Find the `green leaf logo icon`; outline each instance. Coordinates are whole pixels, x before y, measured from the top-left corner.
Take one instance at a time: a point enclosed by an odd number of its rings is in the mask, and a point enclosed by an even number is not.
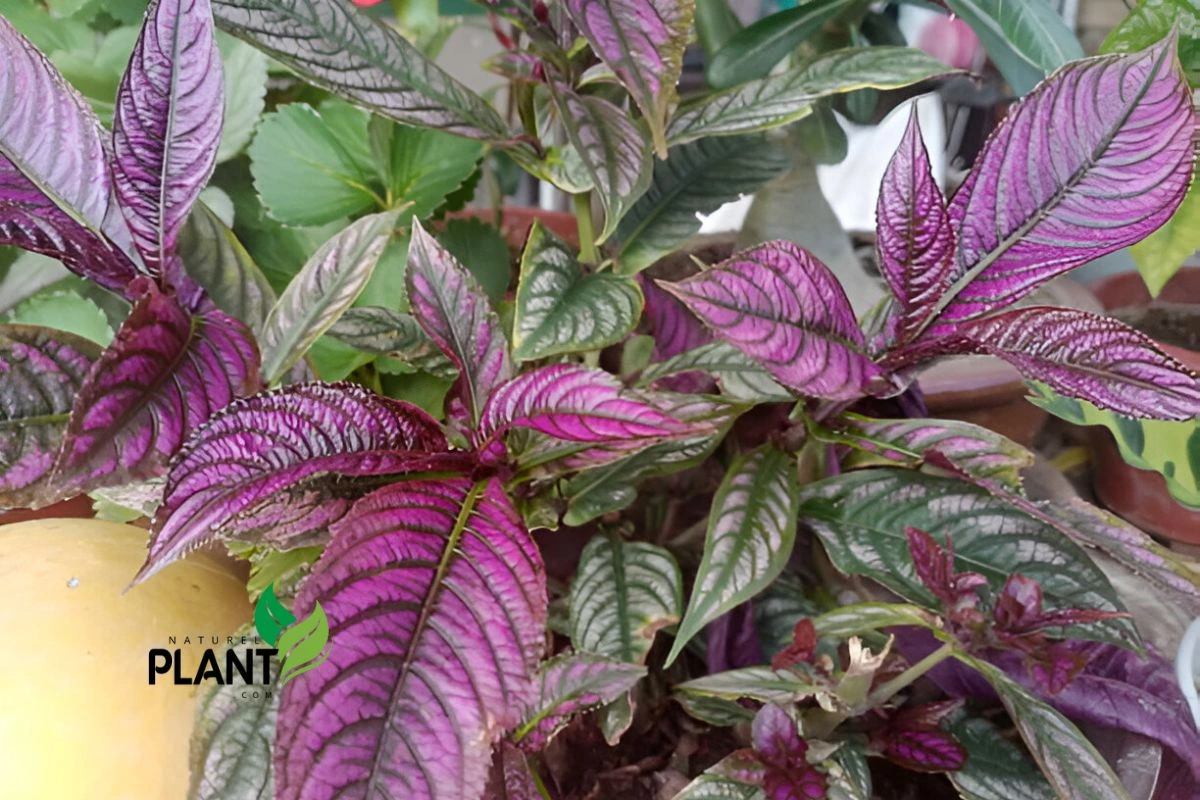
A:
[[[328,624],[326,616],[320,604],[316,603],[312,614],[284,630],[275,645],[278,650],[281,664],[279,682],[280,688],[293,678],[320,665],[327,657],[326,645],[328,641]]]
[[[267,587],[257,602],[254,614],[255,624],[261,639],[276,647],[281,631],[296,622],[296,618],[277,598],[273,590],[273,584]]]

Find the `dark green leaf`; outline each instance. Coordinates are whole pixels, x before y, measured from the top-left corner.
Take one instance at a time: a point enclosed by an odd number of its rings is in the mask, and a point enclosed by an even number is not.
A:
[[[744,27],[730,6],[728,0],[696,0],[695,18],[698,38],[707,58],[711,59],[729,40]]]
[[[1047,0],[946,0],[946,5],[972,28],[1005,79],[1018,95],[1026,94],[1051,72],[1069,61],[1082,58],[1084,53],[1074,34]]]
[[[433,130],[400,125],[376,117],[372,122],[371,136],[376,166],[385,191],[385,201],[389,207],[412,204],[405,214],[424,219],[443,204],[446,198],[461,187],[474,173],[483,155],[483,146],[478,142]]]
[[[260,335],[276,296],[265,276],[230,229],[224,225],[208,207],[197,203],[180,233],[177,250],[186,271],[209,295],[220,309],[246,323],[256,335]]]
[[[947,729],[968,752],[968,758],[963,769],[946,774],[964,800],[1047,800],[1055,795],[1053,790],[1035,764],[1023,750],[1003,735],[993,724],[982,717],[965,717],[949,723]]]
[[[395,359],[418,369],[446,378],[453,378],[457,373],[450,361],[436,346],[416,320],[410,315],[384,308],[372,307],[350,308],[329,330],[329,335],[340,342],[363,352]]]
[[[498,303],[504,298],[511,280],[513,256],[503,235],[496,227],[476,218],[451,219],[437,235],[438,242],[444,247],[472,273],[491,299]]]

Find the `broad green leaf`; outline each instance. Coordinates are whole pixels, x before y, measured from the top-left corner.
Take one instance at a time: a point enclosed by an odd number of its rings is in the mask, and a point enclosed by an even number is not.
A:
[[[513,328],[513,354],[517,360],[530,361],[556,355],[597,350],[620,341],[637,325],[643,306],[642,292],[633,279],[608,272],[588,274],[576,258],[575,251],[539,223],[534,223],[522,257]]]
[[[701,98],[680,110],[671,124],[668,138],[673,146],[711,136],[723,136],[767,130],[799,120],[811,114],[820,99],[867,88],[895,89],[957,72],[915,48],[886,46],[838,50],[822,56],[807,65],[755,80],[733,89]]]
[[[461,136],[508,144],[512,137],[498,113],[488,102],[452,78],[391,28],[346,3],[323,0],[215,0],[213,10],[219,26],[231,34],[250,42],[316,85],[398,122],[447,131]]]
[[[552,96],[570,141],[590,175],[605,214],[604,224],[597,237],[598,244],[607,239],[632,205],[648,188],[652,176],[650,148],[642,132],[623,110],[601,97],[577,94],[565,85],[550,84]]]
[[[265,276],[230,229],[224,225],[208,207],[201,203],[194,207],[180,234],[177,250],[188,275],[201,285],[220,309],[246,323],[256,335],[260,335],[276,296]]]
[[[51,288],[27,298],[5,315],[4,323],[39,326],[76,335],[105,347],[112,341],[114,333],[104,312],[91,300],[73,291]]]
[[[1038,384],[1032,384],[1030,402],[1075,425],[1097,425],[1105,427],[1112,433],[1123,459],[1136,468],[1155,471],[1163,476],[1170,493],[1178,502],[1191,508],[1200,509],[1200,422],[1195,420],[1183,422],[1135,419],[1100,409],[1088,402],[1061,396]]]
[[[319,249],[282,294],[266,320],[261,338],[263,376],[268,385],[277,382],[338,319],[353,303],[368,282],[395,227],[399,212],[393,211],[362,218],[331,239]]]
[[[738,701],[709,695],[678,693],[673,697],[689,716],[716,727],[728,727],[752,721],[755,715],[754,711],[743,705]]]
[[[423,219],[443,204],[444,199],[457,190],[471,177],[483,155],[482,143],[432,130],[412,127],[377,118],[371,122],[371,141],[375,163],[384,188],[386,206],[391,207],[412,203],[407,215]]]
[[[1194,177],[1193,182],[1181,204],[1174,214],[1163,226],[1130,248],[1130,253],[1151,294],[1156,297],[1187,259],[1200,249],[1200,190]]]
[[[1119,612],[1124,609],[1108,579],[1080,547],[1058,530],[980,488],[959,480],[896,469],[871,469],[844,474],[805,487],[800,514],[820,538],[835,566],[845,574],[867,576],[912,602],[937,611],[941,606],[916,576],[904,531],[909,526],[928,532],[941,542],[952,537],[958,571],[976,571],[987,578],[993,591],[999,591],[1009,576],[1016,572],[1040,583],[1048,608],[1080,608]],[[1126,648],[1140,646],[1136,631],[1130,619],[1121,618],[1072,629],[1076,637],[1107,641]]]
[[[489,298],[498,304],[503,300],[510,283],[514,258],[501,231],[494,226],[475,218],[459,218],[449,220],[443,229],[437,233],[436,239],[444,247],[475,276]]]
[[[712,502],[703,556],[693,587],[688,608],[666,663],[671,664],[686,645],[705,625],[757,594],[780,574],[790,555],[795,538],[800,494],[794,464],[790,456],[770,444],[737,458],[730,467]]]
[[[623,697],[646,673],[645,667],[593,653],[573,653],[567,652],[543,663],[535,679],[535,697],[526,707],[522,724],[513,732],[513,739],[530,748],[540,749],[576,716]]]
[[[135,25],[142,20],[148,4],[148,0],[100,0],[101,5],[105,11],[115,19],[126,25]]]
[[[671,800],[766,800],[766,795],[762,787],[762,766],[757,760],[748,755],[748,751],[739,751],[728,756],[707,770],[691,782]]]
[[[596,536],[583,551],[569,594],[570,638],[576,650],[597,654],[636,664],[644,663],[657,631],[679,621],[683,607],[682,578],[674,557],[665,549],[643,542],[627,542],[604,536]]]
[[[853,8],[858,0],[811,0],[794,8],[769,15],[733,35],[715,55],[705,70],[708,82],[714,89],[723,89],[764,77],[782,60],[816,32],[828,21]]]
[[[322,117],[322,113],[304,103],[292,103],[263,117],[249,152],[255,188],[272,217],[288,226],[315,226],[363,213],[380,205],[380,199],[372,187],[370,176]]]
[[[676,691],[682,694],[703,696],[731,700],[750,699],[765,703],[788,704],[813,696],[820,688],[813,678],[795,670],[774,670],[767,666],[757,666],[717,673],[678,684]]]
[[[244,800],[270,800],[275,797],[271,753],[275,737],[275,726],[281,692],[271,685],[248,685],[235,673],[234,683],[213,687],[204,694],[198,705],[190,746],[191,779],[188,800],[224,800],[229,797]],[[271,659],[271,674],[277,676],[279,664]],[[246,655],[235,648],[237,658],[244,660]],[[257,671],[259,661],[252,663]]]
[[[794,400],[793,394],[778,384],[764,368],[732,345],[724,342],[713,342],[682,353],[665,361],[649,365],[642,373],[640,380],[642,385],[648,385],[671,376],[694,371],[706,372],[716,379],[723,393],[734,400],[752,403],[777,402],[788,402]]]
[[[237,156],[251,142],[264,108],[268,77],[268,59],[264,54],[250,46],[221,33],[217,40],[222,56],[225,91],[225,106],[223,127],[217,158],[218,164]]]
[[[452,379],[457,373],[449,359],[440,351],[417,321],[411,315],[385,308],[370,306],[349,309],[329,330],[329,336],[362,352],[395,359],[418,369]]]
[[[698,39],[705,53],[707,59],[711,59],[729,40],[744,27],[738,16],[734,13],[727,0],[696,0],[695,19]]]
[[[1117,775],[1078,728],[1054,709],[1044,703],[1006,675],[1002,670],[982,660],[959,654],[959,659],[983,674],[993,686],[1013,720],[1026,745],[1061,800],[1130,800]],[[1007,798],[1015,800],[1010,793]]]
[[[1036,765],[1023,750],[1003,735],[993,723],[980,717],[965,717],[949,722],[947,729],[968,750],[968,758],[964,768],[946,774],[964,800],[1045,800],[1054,796],[1053,790]]]
[[[1179,37],[1177,46],[1178,56],[1192,86],[1200,85],[1200,8],[1194,0],[1140,0],[1119,25],[1110,32],[1099,49],[1099,53],[1126,53],[1140,51],[1163,39],[1174,29]]]
[[[664,256],[674,252],[701,230],[701,219],[696,215],[712,213],[725,204],[755,191],[787,170],[791,163],[785,151],[777,144],[760,137],[729,137],[702,140],[671,149],[666,160],[655,163],[652,181],[648,189],[622,220],[613,238],[619,243],[616,255],[620,271],[627,274],[640,272]]]
[[[1025,95],[1050,73],[1069,61],[1082,58],[1084,53],[1076,37],[1048,0],[946,0],[946,6],[972,28],[986,49],[990,58],[1017,95]]]

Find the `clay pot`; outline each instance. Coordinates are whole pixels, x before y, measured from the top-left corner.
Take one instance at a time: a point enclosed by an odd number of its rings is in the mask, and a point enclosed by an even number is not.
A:
[[[578,247],[577,225],[575,217],[571,213],[529,207],[507,206],[501,210],[500,229],[510,247],[519,250],[524,247],[529,231],[535,220],[540,222],[549,230],[572,245]],[[446,218],[474,218],[492,224],[496,221],[495,210],[488,208],[470,208],[448,214]]]
[[[1089,429],[1094,459],[1093,482],[1097,495],[1107,507],[1139,528],[1179,542],[1200,546],[1200,511],[1181,505],[1170,494],[1164,478],[1156,472],[1138,469],[1124,462],[1110,432],[1101,426]],[[1092,288],[1107,310],[1113,311],[1143,308],[1151,305],[1151,298],[1140,276],[1135,273],[1124,273],[1104,279]],[[1192,307],[1190,328],[1200,332],[1200,268],[1188,268],[1181,271],[1166,285],[1157,302]],[[1159,348],[1200,373],[1200,351],[1158,340]]]
[[[0,513],[0,525],[40,519],[67,518],[90,518],[94,516],[94,512],[92,500],[84,494],[43,508],[37,509],[18,508]]]

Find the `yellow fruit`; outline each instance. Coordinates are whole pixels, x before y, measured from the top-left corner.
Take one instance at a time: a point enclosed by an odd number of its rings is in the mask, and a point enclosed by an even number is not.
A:
[[[189,739],[199,686],[175,685],[169,673],[149,686],[149,649],[182,649],[184,677],[192,675],[212,636],[227,637],[251,618],[244,582],[225,562],[199,552],[124,593],[145,557],[147,531],[125,525],[82,519],[50,519],[0,526],[0,798],[7,800],[183,800],[187,793]]]

